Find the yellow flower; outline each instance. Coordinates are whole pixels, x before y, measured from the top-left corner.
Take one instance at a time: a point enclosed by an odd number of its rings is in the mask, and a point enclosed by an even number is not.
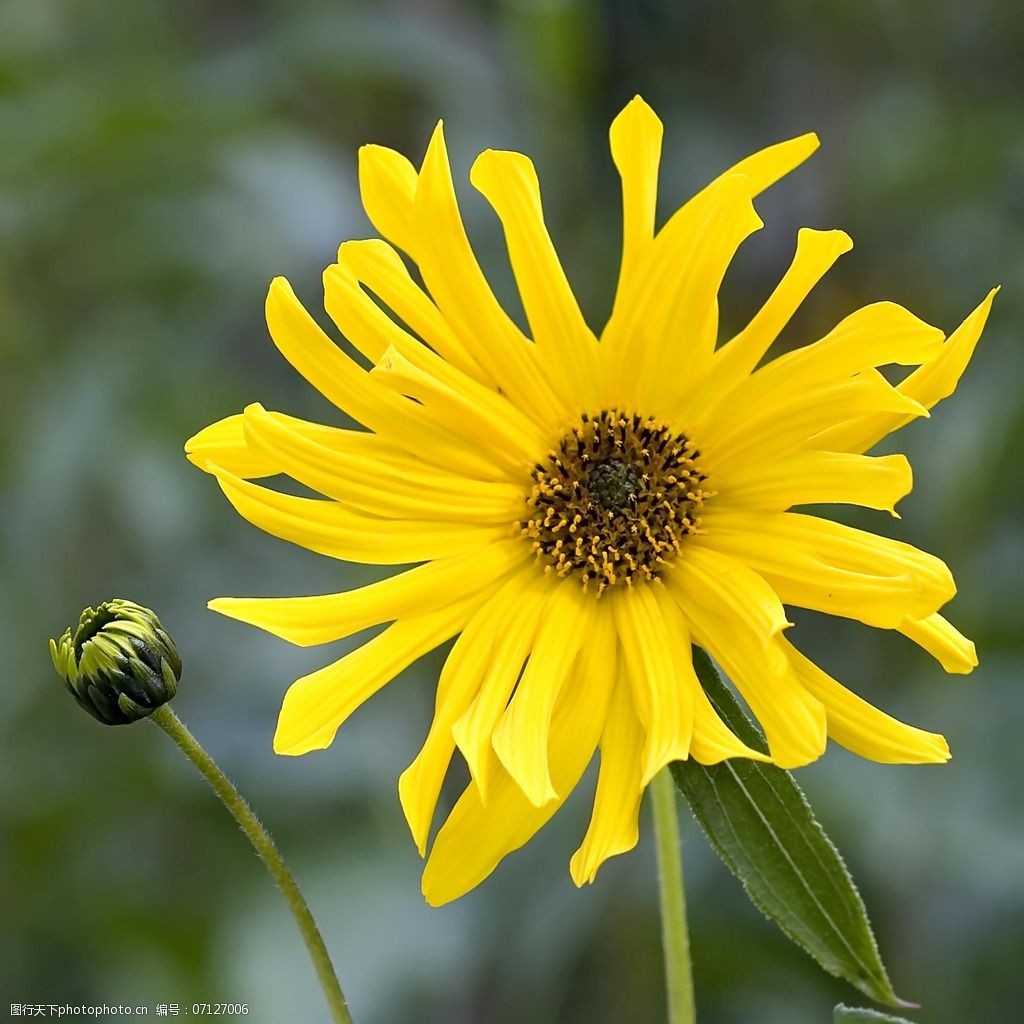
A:
[[[388,622],[387,629],[339,660],[293,683],[284,701],[273,746],[284,755],[325,748],[350,713],[413,661],[456,636],[438,681],[434,719],[424,746],[398,783],[401,802],[416,844],[425,853],[441,785],[457,747],[473,779],[435,838],[422,882],[427,901],[438,905],[469,891],[549,820],[601,750],[592,822],[570,868],[577,885],[592,880],[604,860],[635,846],[640,797],[655,773],[672,760],[756,757],[719,719],[693,673],[691,640],[716,657],[759,720],[777,765],[795,768],[821,756],[828,736],[861,756],[884,762],[938,762],[950,756],[943,737],[900,723],[862,700],[800,654],[787,638],[785,605],[820,610],[902,633],[957,673],[976,665],[974,646],[938,613],[956,591],[946,564],[912,546],[790,509],[804,504],[847,503],[888,511],[911,489],[911,468],[903,455],[867,456],[865,451],[951,394],[982,332],[994,291],[949,338],[894,303],[879,302],[851,313],[823,338],[760,366],[772,343],[817,281],[852,243],[844,232],[801,229],[790,268],[746,328],[718,347],[717,291],[736,248],[761,225],[751,200],[813,153],[818,139],[809,134],[759,151],[715,180],[654,231],[662,125],[638,96],[611,126],[611,151],[622,180],[623,252],[612,314],[599,338],[585,322],[545,229],[536,171],[521,154],[489,150],[477,157],[469,177],[499,216],[529,326],[527,337],[496,301],[474,257],[458,209],[440,124],[419,170],[395,151],[372,145],[360,150],[359,181],[367,215],[385,240],[347,241],[324,275],[326,311],[363,360],[351,358],[318,327],[282,278],[271,283],[266,309],[271,338],[296,371],[366,430],[316,425],[254,405],[201,431],[186,445],[190,459],[213,476],[243,518],[276,536],[337,559],[390,565],[423,563],[358,590],[316,597],[215,600],[210,607],[303,646],[327,643]],[[294,496],[251,482],[284,473],[324,498]],[[876,368],[893,363],[916,368],[894,387]],[[416,284],[398,250],[418,266],[425,288]]]

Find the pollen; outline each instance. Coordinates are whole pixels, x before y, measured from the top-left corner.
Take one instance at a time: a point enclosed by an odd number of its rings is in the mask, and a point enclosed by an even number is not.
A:
[[[577,576],[585,591],[594,588],[598,594],[611,586],[655,579],[680,551],[685,537],[698,531],[703,503],[711,493],[704,486],[707,477],[700,467],[700,453],[690,439],[649,418],[607,410],[594,417],[586,415],[532,471],[533,487],[528,499],[529,514],[519,525],[546,571],[561,577]]]

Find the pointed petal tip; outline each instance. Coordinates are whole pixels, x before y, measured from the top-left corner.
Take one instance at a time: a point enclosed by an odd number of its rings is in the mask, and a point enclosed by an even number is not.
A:
[[[593,883],[597,872],[579,858],[577,853],[571,860],[569,870],[571,880],[577,889],[581,889],[585,886]]]
[[[467,888],[463,884],[453,881],[451,877],[439,871],[433,857],[428,859],[421,876],[421,892],[426,903],[433,908],[440,908],[460,899],[476,886],[471,886]]]
[[[649,115],[658,120],[657,115],[651,106],[638,92],[625,104],[618,116],[620,117],[629,112],[634,114]]]
[[[624,142],[634,132],[639,132],[657,140],[656,144],[660,146],[660,140],[664,130],[662,122],[655,111],[638,93],[629,101],[624,106],[612,120],[609,131],[614,153],[617,145],[617,140]]]
[[[448,894],[435,888],[428,883],[426,870],[423,875],[421,886],[421,892],[427,905],[434,909],[438,909],[459,898],[463,894]]]
[[[789,771],[809,765],[820,759],[822,752],[813,752],[808,751],[790,751],[783,754],[773,755],[771,759],[774,764],[781,769]]]
[[[337,729],[323,728],[311,732],[308,726],[303,726],[304,715],[295,709],[292,699],[296,686],[304,681],[300,679],[293,683],[284,697],[273,739],[273,749],[276,754],[287,756],[299,756],[318,750],[326,749],[332,745]]]
[[[420,858],[425,858],[428,843],[430,823],[429,819],[424,821],[421,815],[417,814],[416,796],[413,791],[414,779],[412,774],[416,764],[415,760],[400,776],[398,784],[399,801],[413,840]]]

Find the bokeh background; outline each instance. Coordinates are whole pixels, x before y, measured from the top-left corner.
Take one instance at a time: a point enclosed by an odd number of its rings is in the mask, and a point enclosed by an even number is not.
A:
[[[955,398],[899,436],[918,477],[898,523],[878,513],[859,520],[946,556],[962,587],[950,614],[978,642],[983,664],[971,678],[950,677],[899,637],[798,614],[798,633],[831,670],[894,713],[949,735],[955,757],[946,768],[884,768],[837,751],[798,775],[861,885],[897,988],[934,1024],[1016,1020],[1024,993],[1023,663],[1024,659],[1022,320],[1024,260],[1024,7],[1009,0],[876,0],[855,4],[547,0],[324,2],[7,0],[0,11],[0,606],[4,675],[0,688],[0,1002],[246,1002],[260,1024],[323,1021],[319,994],[281,901],[233,825],[162,735],[149,725],[105,730],[78,712],[51,671],[45,645],[87,604],[119,594],[155,607],[183,650],[187,672],[175,706],[272,826],[316,909],[360,1024],[659,1021],[663,1011],[653,855],[646,816],[639,851],[607,864],[594,888],[576,892],[566,869],[589,812],[586,786],[539,838],[457,905],[431,911],[419,897],[419,865],[396,800],[396,777],[416,752],[427,725],[440,652],[408,672],[350,720],[331,750],[298,759],[275,758],[269,745],[285,685],[339,652],[295,649],[204,610],[211,595],[328,593],[374,577],[261,535],[234,515],[212,482],[184,461],[181,442],[198,428],[255,400],[304,417],[339,420],[272,349],[261,316],[269,278],[282,273],[318,309],[320,274],[342,240],[372,233],[357,201],[356,147],[373,140],[421,157],[434,121],[443,115],[472,235],[503,296],[517,309],[495,219],[465,181],[472,155],[490,145],[534,154],[553,234],[592,322],[606,316],[619,250],[618,189],[605,138],[611,116],[639,91],[666,121],[663,214],[732,161],[762,145],[815,128],[824,142],[817,157],[758,202],[767,228],[745,245],[725,290],[723,333],[740,326],[786,267],[798,226],[845,227],[857,241],[786,333],[788,344],[815,337],[862,302],[892,297],[949,331],[996,282],[1005,285],[981,347]],[[813,1024],[858,995],[822,973],[755,912],[683,811],[698,1001],[704,1024]]]

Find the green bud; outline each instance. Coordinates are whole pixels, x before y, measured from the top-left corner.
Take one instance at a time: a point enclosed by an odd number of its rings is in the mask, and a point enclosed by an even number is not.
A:
[[[69,628],[58,641],[50,640],[50,650],[54,665],[78,704],[101,722],[110,725],[128,724],[147,716],[174,697],[182,666],[178,651],[154,612],[131,601],[116,599],[84,611],[74,632]]]

